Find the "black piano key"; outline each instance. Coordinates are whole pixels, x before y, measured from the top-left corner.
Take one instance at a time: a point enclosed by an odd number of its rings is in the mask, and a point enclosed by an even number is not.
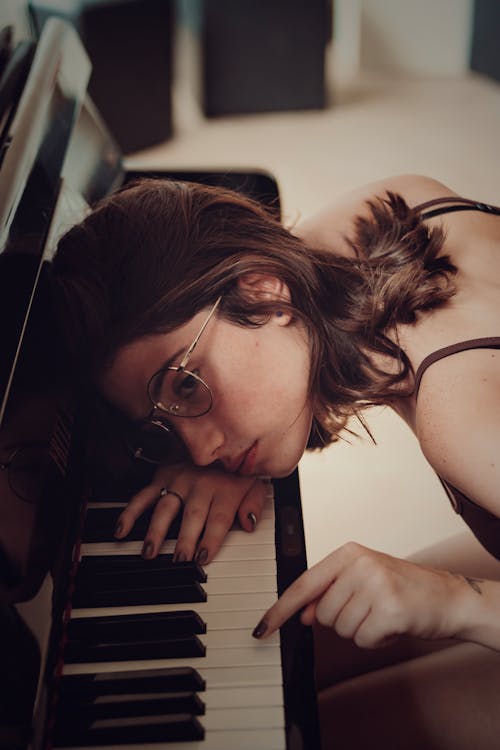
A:
[[[205,711],[205,705],[196,693],[186,693],[162,694],[160,698],[147,693],[144,697],[140,695],[111,696],[105,700],[89,700],[61,699],[57,706],[56,721],[59,725],[70,724],[83,721],[87,725],[99,719],[106,718],[115,718],[131,716],[144,716],[176,714],[203,715]]]
[[[197,718],[188,714],[174,714],[176,715],[145,716],[97,720],[88,726],[59,724],[55,725],[52,743],[54,747],[66,746],[70,747],[121,744],[140,744],[150,742],[164,742],[199,741],[204,739],[204,729]]]
[[[107,672],[77,675],[63,675],[59,684],[59,691],[62,696],[99,697],[113,694],[180,692],[196,692],[205,690],[205,682],[199,673],[191,667],[179,667],[175,668],[167,668],[117,672]]]
[[[206,652],[205,646],[196,635],[169,639],[115,643],[93,643],[77,640],[71,640],[66,643],[64,650],[64,661],[70,663],[80,663],[110,661],[122,661],[148,659],[159,659],[204,657]]]
[[[201,583],[206,582],[207,574],[200,565],[193,561],[173,563],[173,554],[162,554],[151,560],[147,560],[137,555],[114,555],[108,556],[104,555],[88,556],[83,557],[78,566],[78,575],[83,579],[88,576],[103,575],[109,575],[114,573],[145,574],[145,575],[156,574],[156,571],[162,571],[165,576],[177,581],[195,580]]]
[[[176,585],[160,585],[153,587],[119,589],[110,591],[97,591],[90,587],[75,589],[72,600],[73,607],[103,607],[124,606],[205,602],[207,598],[206,593],[197,581]]]
[[[136,571],[131,570],[89,571],[85,569],[79,569],[75,581],[75,589],[90,588],[101,591],[114,590],[122,588],[139,589],[147,585],[151,587],[166,585],[177,585],[198,580],[195,564],[187,563],[181,568],[174,565],[169,569],[156,568],[153,566]]]
[[[206,625],[195,611],[191,610],[187,611],[150,613],[118,616],[79,618],[71,619],[68,624],[66,634],[69,640],[80,640],[96,643],[103,642],[118,643],[128,640],[153,640],[159,637],[168,638],[206,633]]]
[[[83,533],[83,542],[101,542],[112,541],[114,538],[114,531],[118,517],[124,508],[87,508]],[[153,511],[150,509],[137,519],[132,529],[125,539],[128,541],[136,541],[143,540],[147,532]],[[180,517],[178,516],[171,525],[167,534],[167,538],[172,539],[178,537],[180,528]]]

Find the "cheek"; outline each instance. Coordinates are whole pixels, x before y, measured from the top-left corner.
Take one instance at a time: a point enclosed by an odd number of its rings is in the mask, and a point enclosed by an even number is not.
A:
[[[264,328],[245,336],[244,346],[241,340],[230,341],[228,337],[220,348],[219,368],[214,372],[213,388],[218,415],[233,424],[263,426],[270,425],[283,419],[287,422],[300,414],[309,401],[308,394],[309,355],[305,342],[281,330],[268,332]]]

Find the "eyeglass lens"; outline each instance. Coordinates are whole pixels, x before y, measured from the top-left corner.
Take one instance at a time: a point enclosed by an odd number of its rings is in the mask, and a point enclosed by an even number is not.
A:
[[[17,450],[12,457],[7,469],[9,484],[12,490],[17,496],[30,503],[34,503],[38,500],[48,469],[50,461],[47,450],[37,446],[26,446]]]
[[[182,444],[176,433],[161,426],[157,423],[151,422],[146,422],[141,426],[137,427],[132,433],[127,436],[127,442],[130,449],[135,458],[156,464],[166,460],[180,453]]]
[[[197,374],[186,370],[179,370],[175,368],[169,368],[159,373],[150,383],[150,394],[153,401],[159,409],[175,416],[184,417],[194,417],[203,415],[210,409],[212,402],[212,396],[209,388]]]

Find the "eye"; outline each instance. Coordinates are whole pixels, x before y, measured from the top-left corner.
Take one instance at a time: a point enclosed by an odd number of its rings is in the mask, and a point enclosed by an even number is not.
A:
[[[199,387],[199,382],[196,376],[188,372],[181,372],[176,375],[173,384],[173,392],[176,397],[184,400],[193,398],[196,394],[197,390]]]

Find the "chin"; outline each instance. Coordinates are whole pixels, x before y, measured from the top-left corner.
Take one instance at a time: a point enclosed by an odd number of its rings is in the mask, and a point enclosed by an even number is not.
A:
[[[289,461],[284,460],[284,457],[278,457],[274,460],[271,460],[264,468],[266,469],[261,474],[277,479],[289,476],[297,467],[303,452],[301,452],[300,455]]]
[[[273,479],[279,479],[288,477],[294,470],[297,466],[297,464],[291,468],[287,469],[289,470],[278,471],[272,474],[271,477]]]

